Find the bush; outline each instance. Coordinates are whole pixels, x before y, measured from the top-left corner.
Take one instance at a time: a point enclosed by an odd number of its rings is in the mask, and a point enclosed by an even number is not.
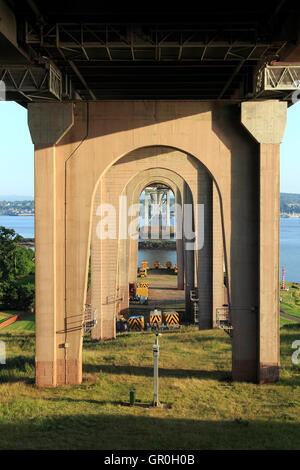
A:
[[[6,308],[16,310],[28,311],[30,309],[34,307],[35,290],[35,286],[32,284],[23,285],[19,285],[14,281],[9,283],[5,283],[2,288],[2,302]]]

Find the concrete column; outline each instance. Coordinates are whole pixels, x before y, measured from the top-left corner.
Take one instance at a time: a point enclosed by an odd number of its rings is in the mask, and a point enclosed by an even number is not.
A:
[[[166,226],[170,226],[171,221],[170,218],[170,190],[167,190],[167,195],[166,212]]]
[[[184,290],[184,251],[183,228],[183,215],[182,217],[183,212],[181,192],[180,189],[176,189],[175,196],[175,206],[176,210],[175,215],[175,225],[176,229],[175,230],[176,242],[177,264],[178,268],[177,279],[177,290]],[[177,205],[181,206],[181,211],[179,211]]]
[[[101,264],[102,260],[101,255],[101,240],[99,240],[97,236],[96,225],[97,216],[96,215],[97,209],[102,201],[102,195],[104,191],[104,183],[102,179],[99,184],[98,188],[95,195],[93,211],[93,220],[91,240],[91,304],[93,309],[97,310],[97,323],[91,331],[91,338],[96,341],[101,339],[102,335],[102,312],[101,289],[101,271],[102,273]]]
[[[147,189],[145,189],[145,219],[144,224],[145,228],[148,228],[149,226],[149,193]]]
[[[58,154],[56,145],[73,125],[73,104],[38,104],[28,105],[28,123],[32,139],[35,146],[35,213],[36,305],[35,309],[36,319],[36,385],[54,387],[61,383],[66,383],[69,364],[67,360],[65,344],[66,340],[65,322],[66,318],[65,303],[65,236],[64,209],[65,191],[64,160],[63,156]]]
[[[280,343],[279,320],[280,316],[279,299],[279,260],[280,226],[280,144],[260,144],[260,151],[260,258],[259,277],[260,291],[259,314],[259,355],[258,378],[259,383],[272,382],[279,379],[280,354]]]
[[[193,249],[187,249],[189,243],[194,243],[195,239],[191,240],[187,240],[184,235],[184,257],[185,279],[185,293],[186,315],[186,321],[193,322],[193,308],[192,303],[190,299],[190,291],[195,288],[195,253]],[[183,199],[185,204],[193,204],[192,194],[186,183],[184,185],[184,195]],[[186,209],[183,212],[183,216],[184,222],[187,218]]]
[[[273,382],[279,379],[279,270],[279,232],[280,212],[279,208],[280,198],[279,176],[280,172],[280,146],[284,133],[286,122],[287,103],[274,100],[258,102],[248,102],[242,103],[242,112],[241,119],[242,123],[259,144],[259,238],[258,271],[257,276],[259,284],[258,323],[258,336],[257,379],[258,383]]]
[[[128,203],[130,199],[125,191],[125,194],[122,194],[123,200],[119,209],[120,213],[119,225],[122,224],[124,228],[119,227],[118,259],[118,298],[120,299],[117,303],[116,316],[121,315],[127,316],[129,313],[129,273],[130,251],[130,240],[128,237]]]
[[[200,238],[200,232],[204,233],[204,242],[202,247],[196,253],[198,264],[197,274],[198,296],[199,300],[198,305],[198,309],[199,329],[208,329],[212,328],[212,273],[212,180],[206,169],[202,166],[199,166],[198,173],[198,203],[204,206],[204,219],[198,222],[204,226],[197,226],[198,236]]]
[[[130,249],[129,247],[130,252],[129,269],[129,283],[136,282],[137,276],[138,255],[138,240],[130,239],[129,244],[130,242]]]
[[[95,271],[92,278],[93,282],[92,289],[92,301],[99,298],[101,303],[97,303],[98,315],[98,322],[92,333],[92,339],[99,340],[112,339],[116,337],[116,317],[118,306],[124,293],[124,285],[121,293],[118,283],[118,257],[119,235],[119,192],[118,181],[111,178],[111,173],[110,169],[101,180],[101,184],[98,188],[101,194],[101,204],[110,204],[114,210],[111,214],[107,211],[103,214],[108,224],[115,224],[113,219],[115,216],[116,227],[115,238],[111,237],[100,239],[97,233],[97,226],[102,218],[96,215],[93,222],[93,232],[96,232],[94,250],[92,269]],[[94,293],[95,289],[100,289],[99,294]],[[100,272],[100,276],[95,273]],[[97,201],[100,199],[98,194]],[[97,284],[93,283],[97,280]],[[92,307],[94,308],[93,302]]]
[[[213,183],[213,194],[212,196],[213,200],[212,204],[213,216],[212,226],[213,234],[212,259],[213,260],[212,271],[213,280],[212,281],[212,316],[213,328],[216,328],[216,309],[222,306],[225,302],[224,270],[224,257],[223,240],[222,225],[220,203],[219,195],[215,183]]]

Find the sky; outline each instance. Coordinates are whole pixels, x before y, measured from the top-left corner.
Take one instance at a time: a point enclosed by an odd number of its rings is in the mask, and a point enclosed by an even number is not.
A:
[[[23,107],[13,102],[0,101],[0,200],[3,196],[34,197],[34,149],[27,124],[27,110]],[[281,167],[280,178],[281,182],[280,187],[281,192],[294,193],[300,194],[300,104],[298,103],[288,108],[288,116],[286,129],[283,141],[281,145]]]

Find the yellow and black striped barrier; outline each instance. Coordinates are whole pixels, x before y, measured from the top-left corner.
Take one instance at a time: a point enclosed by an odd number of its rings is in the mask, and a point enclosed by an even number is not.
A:
[[[145,281],[141,282],[140,281],[139,286],[141,288],[149,288],[149,282],[143,282]]]
[[[139,271],[140,277],[146,277],[147,275],[147,268],[145,267],[142,268],[141,267]]]
[[[163,313],[164,323],[168,326],[178,326],[180,322],[179,314],[175,311],[167,311]]]
[[[140,331],[144,330],[144,316],[140,315],[141,316],[131,316],[128,321],[129,323],[129,327],[131,331]]]
[[[161,311],[157,310],[155,310],[150,312],[150,326],[153,328],[160,328],[162,325],[162,315]]]

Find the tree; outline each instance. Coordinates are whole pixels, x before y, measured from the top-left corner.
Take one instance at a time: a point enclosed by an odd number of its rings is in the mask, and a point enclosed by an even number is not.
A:
[[[34,284],[20,285],[14,281],[8,283],[4,283],[2,291],[2,302],[5,308],[26,311],[34,307],[35,289]]]
[[[28,275],[33,270],[34,266],[33,259],[34,255],[33,251],[17,244],[25,239],[18,234],[12,229],[8,229],[0,225],[0,283],[12,281],[17,277]]]

